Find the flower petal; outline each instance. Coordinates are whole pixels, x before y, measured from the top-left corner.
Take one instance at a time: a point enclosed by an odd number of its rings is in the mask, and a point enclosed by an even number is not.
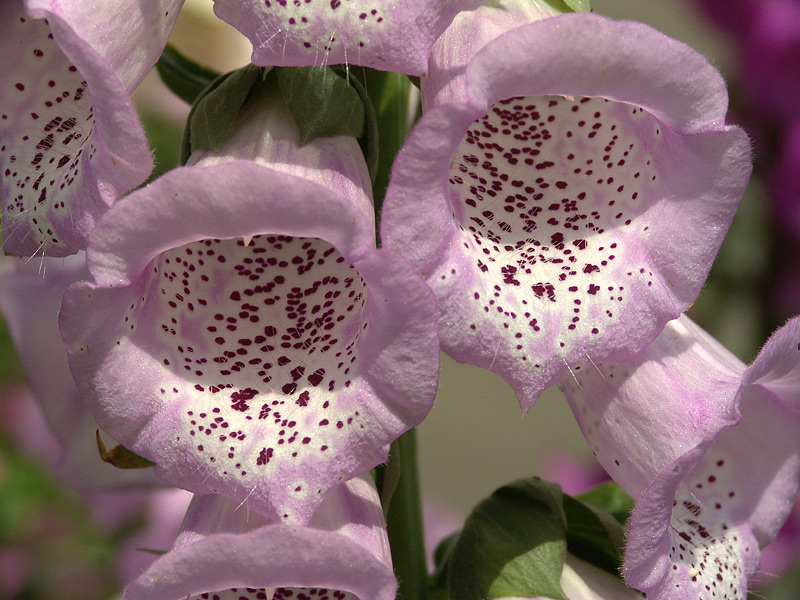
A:
[[[4,173],[0,190],[3,214],[3,243],[5,252],[27,257],[38,253],[63,257],[86,247],[86,239],[96,220],[119,195],[142,183],[152,169],[152,158],[129,93],[150,70],[160,54],[182,1],[172,0],[149,3],[146,9],[136,0],[113,4],[94,2],[64,4],[32,0],[25,5],[33,18],[23,15],[21,1],[4,2],[2,20],[5,30],[0,42],[0,52],[12,68],[0,90],[0,169]],[[118,10],[130,16],[122,30]]]
[[[690,305],[699,291],[749,177],[749,144],[742,130],[724,125],[725,91],[718,73],[696,52],[643,25],[615,22],[588,14],[568,14],[512,29],[481,49],[466,68],[464,98],[432,106],[397,157],[381,221],[385,245],[408,256],[440,299],[442,348],[457,360],[484,367],[501,375],[515,389],[522,408],[527,411],[545,388],[569,376],[571,367],[591,361],[629,360],[657,335],[665,323]],[[692,68],[690,75],[662,69],[664,57]]]
[[[66,355],[57,327],[57,316],[63,291],[72,283],[88,278],[88,272],[83,252],[67,259],[42,258],[27,262],[7,257],[0,260],[0,308],[18,352],[34,397],[51,431],[55,434],[61,446],[57,462],[54,466],[55,473],[64,482],[75,488],[89,490],[121,486],[144,485],[150,486],[161,483],[150,470],[124,471],[103,463],[98,455],[96,439],[97,424],[86,409],[69,371]]]
[[[800,406],[796,383],[800,367],[800,319],[794,319],[774,335],[751,367],[746,371],[716,342],[685,318],[670,324],[645,353],[646,358],[632,364],[600,365],[597,370],[608,380],[624,381],[607,385],[607,392],[587,391],[598,383],[596,374],[562,386],[598,457],[616,480],[637,500],[628,534],[624,570],[627,583],[646,592],[649,599],[676,599],[747,598],[748,580],[758,569],[759,549],[774,538],[790,511],[800,483]],[[581,413],[583,402],[594,395],[608,399],[610,408],[597,407]],[[628,419],[620,418],[616,404],[648,405],[651,411],[628,412]],[[670,352],[670,339],[681,331],[690,351]],[[665,449],[658,460],[645,460],[646,470],[641,467],[640,449]],[[733,411],[740,410],[742,419],[724,419]],[[680,387],[667,383],[665,377],[684,382]],[[589,419],[589,413],[603,418]]]
[[[297,597],[298,592],[307,591],[313,598],[347,600],[392,600],[395,596],[396,588],[381,507],[373,483],[367,478],[356,478],[333,489],[308,527],[266,524],[261,516],[251,515],[231,500],[218,496],[197,496],[190,507],[175,546],[126,589],[124,600],[149,600],[270,598],[279,599]]]
[[[302,3],[283,0],[254,1],[215,0],[215,13],[243,33],[253,44],[252,63],[262,66],[310,66],[340,64],[358,65],[422,76],[426,71],[430,47],[458,12],[473,9],[486,0],[407,0],[395,3],[379,2],[372,0],[306,0]]]

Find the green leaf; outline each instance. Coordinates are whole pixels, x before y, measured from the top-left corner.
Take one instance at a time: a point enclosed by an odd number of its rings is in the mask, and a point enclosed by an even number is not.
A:
[[[236,118],[258,76],[265,72],[252,64],[243,68],[221,76],[213,81],[201,94],[194,103],[187,119],[187,125],[182,142],[180,165],[185,163],[192,151],[201,149],[218,150]]]
[[[588,12],[591,10],[590,5],[590,0],[563,0],[566,5],[571,9],[576,12]]]
[[[581,12],[590,12],[590,0],[532,0],[535,2],[544,2],[554,9],[562,13]]]
[[[287,105],[299,127],[301,145],[320,137],[330,137],[338,135],[347,135],[357,138],[361,137],[364,127],[364,107],[357,92],[344,77],[339,76],[331,67],[285,67],[277,70],[278,82]]]
[[[189,104],[193,104],[202,91],[210,85],[212,81],[219,77],[218,73],[187,58],[170,45],[167,45],[157,63],[156,68],[164,84],[177,96]]]
[[[562,492],[559,486],[536,479],[527,479],[514,482],[497,490],[477,506],[468,518],[453,548],[448,567],[449,598],[461,600],[482,600],[492,598],[541,596],[558,600],[567,600],[559,583],[566,552],[565,516],[561,503]]]
[[[622,562],[622,551],[624,544],[624,531],[622,525],[608,512],[565,495],[562,500],[567,520],[567,544],[569,553],[582,559],[617,576]]]
[[[627,522],[635,503],[625,491],[613,482],[607,482],[599,485],[587,492],[577,497],[577,499],[583,502],[597,507],[611,514],[619,523],[623,525]]]
[[[96,436],[98,451],[102,460],[120,469],[136,469],[154,467],[154,463],[134,453],[121,445],[117,445],[108,452],[101,438],[99,431],[96,431]]]

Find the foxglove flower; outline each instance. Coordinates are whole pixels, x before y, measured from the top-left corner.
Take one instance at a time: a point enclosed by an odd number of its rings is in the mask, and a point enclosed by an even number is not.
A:
[[[395,598],[397,585],[393,574],[386,528],[380,503],[373,482],[367,477],[353,479],[334,488],[306,527],[271,523],[261,515],[253,514],[230,499],[216,495],[196,496],[190,506],[173,549],[158,560],[126,589],[124,600],[221,600],[311,598],[319,600],[391,600]]]
[[[368,171],[354,137],[319,138],[300,147],[297,128],[281,98],[265,88],[252,96],[219,152],[195,151],[188,166],[175,170],[115,204],[94,232],[87,259],[96,283],[76,285],[66,292],[60,322],[74,377],[102,428],[126,447],[157,463],[156,473],[166,481],[197,493],[222,493],[273,520],[307,522],[329,488],[386,460],[389,442],[424,418],[433,402],[438,376],[438,343],[435,298],[407,263],[389,250],[376,250]]]
[[[440,300],[440,333],[444,350],[455,359],[489,369],[503,377],[515,391],[523,409],[528,411],[543,389],[569,376],[571,367],[592,360],[629,360],[654,339],[665,323],[685,310],[698,294],[750,174],[748,141],[742,130],[724,124],[728,98],[721,77],[700,54],[646,26],[612,21],[592,14],[566,14],[515,27],[508,16],[523,13],[486,7],[460,15],[433,48],[430,75],[422,90],[425,113],[396,159],[382,217],[382,236],[386,246],[404,254],[421,273]],[[530,8],[530,19],[547,13]]]
[[[118,196],[143,182],[152,168],[152,160],[145,137],[129,95],[151,69],[161,52],[184,0],[161,0],[145,3],[133,0],[110,3],[95,0],[86,2],[56,2],[52,0],[26,0],[24,4],[19,0],[8,0],[0,9],[3,34],[0,38],[0,53],[8,67],[0,93],[0,202],[2,209],[4,251],[8,254],[66,256],[86,247],[86,239],[96,220]]]
[[[55,437],[59,446],[52,458],[52,470],[63,481],[72,487],[87,491],[122,486],[142,485],[147,486],[162,485],[150,470],[120,470],[102,462],[98,453],[96,438],[97,424],[86,409],[69,371],[66,354],[59,334],[57,320],[62,294],[70,284],[88,277],[84,252],[64,259],[43,258],[26,261],[8,257],[0,258],[0,310],[16,347],[33,395],[48,427]],[[18,427],[27,428],[25,424],[19,423]],[[44,442],[38,439],[30,443]]]
[[[572,600],[641,600],[642,596],[634,590],[625,586],[623,582],[609,573],[570,554],[567,554],[560,581],[561,587],[566,597]],[[530,600],[547,600],[543,597],[533,597]],[[510,598],[507,600],[529,600],[528,598]]]
[[[676,600],[745,599],[749,580],[759,567],[759,549],[773,540],[790,511],[797,493],[800,471],[800,318],[793,319],[773,336],[748,368],[685,316],[671,323],[634,363],[610,363],[583,367],[561,385],[587,440],[606,470],[637,502],[631,518],[623,570],[628,584],[647,593],[647,598]]]
[[[402,2],[383,2],[375,0],[307,0],[303,2],[282,0],[214,0],[216,14],[242,32],[253,45],[252,63],[262,66],[313,66],[339,64],[361,65],[377,69],[419,75],[426,73],[428,57],[431,46],[459,11],[470,10],[482,4],[487,0],[406,0]]]

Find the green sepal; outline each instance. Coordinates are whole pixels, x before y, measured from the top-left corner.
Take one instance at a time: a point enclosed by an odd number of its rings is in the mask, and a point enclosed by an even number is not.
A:
[[[357,93],[364,109],[364,121],[363,132],[358,138],[359,145],[365,158],[370,176],[371,184],[374,185],[379,171],[379,127],[377,113],[363,82],[356,76],[355,71],[349,74],[349,83]],[[347,73],[344,66],[333,66],[334,71],[341,76]]]
[[[121,445],[117,445],[110,450],[107,450],[103,442],[99,431],[96,431],[96,436],[98,451],[101,459],[115,467],[121,469],[136,469],[154,467],[154,463],[134,453]]]
[[[582,502],[569,496],[563,495],[563,504],[567,519],[567,544],[569,553],[586,561],[617,576],[622,563],[624,542],[624,530],[622,526],[611,514],[600,508]]]
[[[162,53],[156,65],[157,71],[163,83],[177,96],[189,104],[193,104],[202,91],[210,85],[212,81],[219,77],[219,73],[199,64],[183,55],[172,46],[168,44]]]
[[[319,137],[330,137],[340,135],[346,135],[357,138],[361,137],[364,127],[364,107],[357,91],[352,87],[347,79],[338,75],[331,67],[285,67],[277,70],[278,83],[287,105],[300,131],[300,145],[305,144]]]
[[[634,500],[614,482],[607,482],[597,486],[591,490],[576,497],[581,502],[595,506],[609,513],[622,525],[626,525],[634,506]]]
[[[590,5],[590,0],[533,0],[537,2],[543,1],[552,8],[562,13],[581,12],[588,12],[591,10]]]
[[[497,490],[472,511],[456,541],[448,562],[448,590],[450,599],[467,600],[483,600],[491,598],[540,596],[557,600],[567,600],[559,584],[566,553],[566,516],[562,507],[560,486],[534,478],[516,481]]]
[[[265,76],[269,70],[250,65],[218,77],[197,97],[189,113],[181,145],[180,164],[184,165],[193,151],[203,149],[218,150],[233,124],[258,77]]]
[[[395,492],[400,481],[402,466],[402,460],[397,439],[390,445],[389,459],[386,463],[376,466],[374,478],[380,497],[380,501],[383,509],[384,517],[388,517],[391,499]]]
[[[140,547],[135,550],[139,551],[160,556],[164,555],[168,553],[168,550],[160,550]]]

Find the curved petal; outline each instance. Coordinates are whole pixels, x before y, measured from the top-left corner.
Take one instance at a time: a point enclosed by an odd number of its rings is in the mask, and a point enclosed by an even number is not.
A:
[[[229,499],[217,496],[196,497],[189,510],[174,548],[155,563],[125,590],[125,600],[169,600],[209,598],[228,599],[252,598],[279,599],[294,597],[306,590],[312,597],[342,600],[390,600],[395,597],[396,589],[382,512],[374,486],[368,478],[356,478],[332,490],[308,527],[266,524],[263,518],[248,513]]]
[[[586,439],[598,460],[615,481],[634,499],[641,497],[656,478],[671,465],[697,448],[706,448],[724,429],[740,420],[735,398],[744,366],[731,355],[707,343],[707,334],[685,316],[669,323],[659,337],[634,361],[627,363],[602,363],[574,368],[574,377],[564,381],[561,386]]]
[[[647,593],[648,598],[678,600],[746,597],[749,579],[758,569],[760,549],[774,538],[789,513],[800,483],[800,414],[796,382],[800,368],[800,319],[795,319],[774,335],[751,367],[746,371],[715,341],[686,319],[670,324],[645,353],[651,355],[647,362],[598,366],[604,377],[624,380],[617,390],[597,394],[609,400],[612,408],[619,402],[651,407],[624,423],[614,410],[603,412],[602,419],[590,420],[577,409],[576,416],[592,440],[604,440],[604,444],[594,446],[600,460],[618,482],[637,500],[627,540],[624,570],[627,583]],[[598,382],[578,376],[581,388],[571,383],[563,385],[575,409],[597,392],[588,390]],[[640,456],[639,448],[664,448],[659,459],[632,467],[628,460]],[[667,340],[682,328],[691,352],[671,353]],[[682,381],[690,385],[675,386],[667,380]],[[731,418],[737,409],[742,418]]]
[[[119,0],[111,4],[102,0],[84,0],[80,2],[65,2],[57,0],[24,0],[27,13],[36,18],[49,19],[55,39],[66,55],[84,72],[80,61],[88,46],[101,57],[128,93],[132,92],[155,65],[162,52],[185,0],[151,0],[145,3],[138,0]]]
[[[383,212],[382,234],[387,246],[408,256],[438,296],[443,349],[456,359],[499,373],[515,390],[523,410],[529,409],[543,389],[569,376],[571,367],[589,362],[629,360],[695,300],[749,178],[749,143],[742,130],[724,125],[726,94],[718,73],[695,51],[641,24],[615,22],[589,14],[568,14],[511,29],[481,49],[466,66],[462,99],[435,104],[418,124],[396,161]],[[676,64],[692,64],[691,74],[662,68],[666,56]]]
[[[0,169],[3,173],[0,195],[3,213],[3,245],[6,253],[24,256],[38,254],[64,257],[86,247],[87,237],[97,220],[117,197],[143,182],[152,168],[152,158],[129,93],[151,69],[164,45],[183,0],[163,0],[145,5],[134,0],[123,3],[61,3],[31,0],[25,5],[32,18],[23,15],[21,1],[3,2],[2,15],[4,34],[0,39],[0,53],[12,67],[0,92]]]
[[[459,11],[474,9],[487,0],[406,0],[402,2],[376,2],[372,0],[307,0],[303,3],[280,0],[263,1],[215,0],[215,13],[243,33],[253,44],[252,63],[261,66],[311,66],[337,64],[361,65],[377,69],[419,75],[426,73],[430,47]]]

